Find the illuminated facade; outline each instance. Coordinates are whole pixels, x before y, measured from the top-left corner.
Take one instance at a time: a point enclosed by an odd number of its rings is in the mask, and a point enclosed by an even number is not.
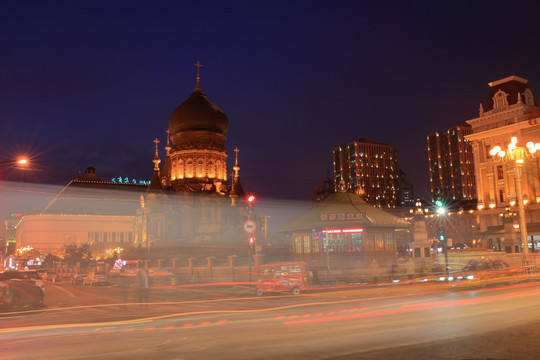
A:
[[[108,249],[132,246],[134,239],[134,221],[141,194],[146,190],[147,185],[128,183],[115,183],[98,178],[96,169],[90,166],[86,169],[84,174],[69,182],[54,198],[40,214],[23,216],[17,227],[17,248],[32,247],[42,253],[58,253],[64,245],[80,245],[88,243],[96,257],[105,257]]]
[[[192,94],[172,112],[169,118],[164,160],[161,168],[158,147],[159,140],[155,139],[154,176],[146,192],[141,198],[141,205],[135,220],[135,244],[144,248],[161,247],[190,247],[183,252],[184,256],[190,253],[204,253],[208,255],[216,255],[213,251],[228,252],[227,255],[238,253],[242,254],[247,240],[241,224],[249,217],[260,225],[260,220],[251,212],[245,200],[245,193],[240,183],[238,156],[239,149],[235,149],[235,161],[231,183],[227,183],[227,160],[228,156],[225,144],[228,127],[228,117],[203,91],[200,84],[200,75],[198,71],[196,86]]]
[[[430,181],[431,193],[433,199],[436,190],[440,190],[442,197],[447,201],[455,201],[459,203],[460,201],[476,199],[476,190],[475,183],[473,154],[471,142],[465,137],[473,132],[470,124],[464,123],[450,128],[444,132],[436,132],[427,136],[427,141]]]
[[[173,144],[172,149],[167,140],[166,155],[167,159],[162,170],[162,180],[165,187],[169,186],[178,191],[207,189],[214,187],[218,190],[227,180],[227,151],[225,147],[226,135],[228,128],[228,119],[225,113],[206,96],[200,85],[200,76],[198,72],[196,88],[189,98],[174,110],[170,116],[168,129]]]
[[[227,182],[227,151],[225,147],[228,119],[224,112],[204,94],[200,85],[200,77],[197,73],[197,85],[192,95],[172,112],[168,124],[164,162],[159,158],[158,149],[159,140],[155,139],[154,176],[149,184],[106,181],[98,178],[94,167],[89,167],[84,175],[70,182],[39,215],[24,216],[17,227],[17,247],[31,246],[43,253],[57,253],[64,245],[89,243],[95,256],[102,256],[105,250],[135,246],[149,251],[154,248],[184,247],[179,257],[194,256],[203,257],[221,255],[245,254],[246,238],[242,225],[247,218],[254,220],[259,225],[257,231],[261,231],[260,220],[244,200],[245,193],[240,183],[238,156],[239,149],[235,149],[236,153],[231,184]],[[168,258],[174,254],[165,252],[161,255]]]
[[[334,182],[337,189],[341,181],[344,181],[347,191],[355,193],[361,196],[371,205],[382,207],[396,207],[399,203],[400,193],[400,180],[399,176],[400,172],[398,162],[398,152],[395,146],[374,142],[368,138],[362,138],[359,141],[335,148],[333,152],[334,164]]]
[[[528,80],[515,76],[511,76],[500,80],[489,83],[491,89],[485,106],[481,104],[478,117],[467,121],[472,127],[473,133],[466,137],[472,142],[473,149],[478,203],[481,230],[488,242],[488,247],[502,250],[505,234],[503,221],[507,206],[510,213],[515,212],[517,208],[516,181],[512,164],[497,161],[490,154],[490,149],[498,145],[502,148],[506,148],[510,141],[511,137],[517,137],[522,147],[527,141],[540,142],[540,112],[534,101],[533,94],[527,86]],[[540,241],[540,166],[538,158],[525,161],[521,178],[521,184],[525,206],[525,215],[529,236],[529,243]]]

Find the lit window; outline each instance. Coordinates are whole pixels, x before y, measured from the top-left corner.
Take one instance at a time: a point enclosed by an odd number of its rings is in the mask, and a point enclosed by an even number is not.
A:
[[[205,176],[204,167],[204,161],[203,159],[199,159],[197,163],[197,177],[199,177],[200,178]]]
[[[194,168],[193,161],[192,159],[188,159],[186,162],[186,167],[185,176],[188,178],[193,178],[194,176]]]

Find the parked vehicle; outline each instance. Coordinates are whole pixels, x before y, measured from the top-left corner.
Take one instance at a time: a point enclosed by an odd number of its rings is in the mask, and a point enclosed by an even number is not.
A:
[[[101,285],[106,286],[110,284],[109,282],[107,273],[103,272],[90,272],[83,280],[83,285],[88,286]]]
[[[44,290],[43,283],[37,272],[33,271],[21,271],[9,270],[0,272],[0,305],[17,308],[24,305],[42,305],[44,300]],[[35,278],[36,275],[38,279]]]
[[[37,270],[6,270],[4,276],[7,277],[17,278],[21,278],[33,281],[35,285],[39,287],[44,291],[45,287],[45,282]]]
[[[74,275],[73,273],[71,280],[71,284],[76,285],[80,285],[84,284],[84,279],[89,275],[85,273],[75,273]]]
[[[306,262],[279,262],[262,265],[258,267],[257,284],[257,295],[260,296],[267,292],[275,292],[292,291],[293,294],[299,294],[300,291],[308,287],[308,275]]]

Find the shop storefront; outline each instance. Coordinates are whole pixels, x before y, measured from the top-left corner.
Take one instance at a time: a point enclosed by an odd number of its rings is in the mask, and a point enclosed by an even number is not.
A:
[[[364,266],[374,260],[383,263],[395,261],[397,255],[396,242],[396,232],[410,226],[404,220],[364,202],[359,196],[349,193],[341,192],[333,194],[304,214],[282,226],[278,232],[291,234],[291,245],[295,260],[304,261],[313,267],[322,268],[355,268]]]

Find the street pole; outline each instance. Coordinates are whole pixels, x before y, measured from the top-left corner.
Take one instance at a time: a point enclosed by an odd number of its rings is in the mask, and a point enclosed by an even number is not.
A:
[[[522,188],[521,184],[522,172],[522,165],[518,164],[513,168],[516,184],[516,190],[518,198],[518,203],[519,215],[521,238],[522,241],[523,253],[526,261],[529,254],[528,243],[528,236],[526,222],[525,214],[525,210],[523,202]]]
[[[248,242],[249,246],[248,247],[248,270],[249,278],[249,282],[250,284],[252,280],[251,265],[251,252],[252,244],[249,243],[249,235],[248,237]]]
[[[444,241],[445,261],[445,267],[446,279],[448,280],[449,273],[448,258],[448,240],[445,233],[445,225],[444,223],[446,218],[445,217],[442,221],[442,233],[444,237]]]

